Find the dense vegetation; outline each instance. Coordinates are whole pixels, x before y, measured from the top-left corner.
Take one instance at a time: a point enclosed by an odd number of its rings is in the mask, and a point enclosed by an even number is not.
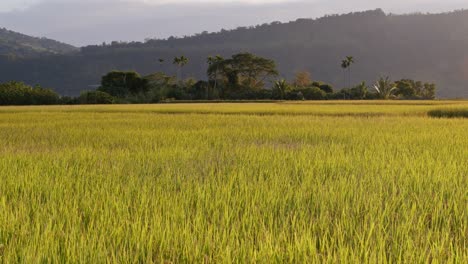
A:
[[[218,56],[207,58],[208,66],[207,73],[209,81],[196,80],[192,78],[184,79],[182,73],[183,67],[191,61],[185,56],[175,57],[172,62],[179,67],[178,77],[168,75],[161,72],[142,77],[137,72],[125,72],[113,71],[102,77],[101,84],[98,90],[116,98],[115,102],[146,103],[152,103],[170,100],[323,100],[338,99],[353,100],[376,99],[435,99],[436,88],[435,84],[421,82],[408,79],[392,82],[387,78],[382,78],[371,88],[364,82],[352,88],[345,88],[337,91],[329,84],[319,81],[312,81],[310,73],[304,71],[298,72],[291,83],[283,79],[278,79],[279,74],[274,61],[248,53],[238,53],[229,58]],[[348,56],[346,60],[346,70],[350,67],[354,57]]]
[[[62,103],[61,102],[59,95],[50,89],[46,89],[39,86],[33,87],[17,82],[10,82],[8,83],[0,84],[0,105],[50,105]]]
[[[8,30],[4,28],[0,28],[0,59],[12,62],[22,58],[28,58],[56,54],[65,54],[79,51],[77,48],[67,44],[61,43],[57,41],[44,38],[38,38],[29,36]]]
[[[466,159],[468,155],[468,121],[460,119],[430,118],[425,114],[432,109],[468,108],[467,102],[409,101],[341,101],[261,104],[170,104],[143,106],[134,105],[21,107],[0,108],[0,262],[11,263],[330,263],[467,263],[468,216],[466,212],[468,185]]]
[[[288,23],[273,23],[212,33],[204,33],[189,37],[128,43],[115,42],[103,45],[83,47],[79,53],[65,56],[50,56],[12,61],[0,60],[0,81],[20,80],[30,84],[39,84],[43,86],[55,88],[60,94],[77,96],[82,91],[100,83],[100,77],[113,70],[138,72],[145,76],[155,72],[164,72],[170,75],[177,75],[179,67],[172,64],[172,58],[184,55],[191,61],[183,67],[184,76],[200,80],[207,80],[206,67],[206,57],[218,54],[226,58],[240,52],[248,52],[277,61],[278,70],[284,79],[292,80],[297,72],[302,71],[310,72],[314,80],[321,80],[338,88],[343,88],[343,73],[339,63],[340,59],[348,55],[353,55],[358,59],[353,66],[351,80],[345,87],[355,87],[362,79],[369,83],[374,83],[377,76],[391,76],[397,79],[417,79],[439,84],[438,97],[468,97],[467,85],[468,35],[468,10],[442,14],[387,15],[380,10],[364,12],[342,15],[327,16],[319,19],[301,19]],[[158,58],[165,59],[163,63],[158,62]]]
[[[101,78],[101,83],[97,90],[82,91],[79,97],[64,97],[54,102],[65,104],[100,104],[123,103],[157,103],[165,101],[186,100],[291,100],[328,100],[335,99],[353,100],[376,99],[412,99],[424,100],[435,99],[436,88],[435,84],[405,79],[392,83],[389,78],[380,78],[373,88],[369,88],[365,82],[351,88],[345,88],[336,92],[331,85],[318,81],[313,81],[309,73],[304,71],[298,72],[293,82],[288,82],[284,79],[278,79],[279,73],[276,68],[276,63],[272,60],[260,57],[250,53],[238,53],[227,59],[220,56],[207,58],[208,66],[207,72],[208,81],[183,78],[183,68],[191,61],[185,56],[175,57],[172,62],[179,67],[177,76],[171,76],[161,72],[156,73],[143,77],[135,72],[112,71]],[[0,95],[8,99],[0,100],[0,105],[11,105],[36,104],[41,101],[30,100],[30,95],[22,91],[24,84],[15,82],[11,82],[3,85],[4,89],[0,91]],[[348,56],[343,62],[344,67],[350,77],[350,67],[355,58]],[[20,90],[14,94],[15,89]],[[160,59],[161,64],[165,61]],[[273,84],[268,87],[267,83]]]

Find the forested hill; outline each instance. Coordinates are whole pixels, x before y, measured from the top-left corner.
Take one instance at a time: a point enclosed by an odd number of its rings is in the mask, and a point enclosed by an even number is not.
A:
[[[175,74],[176,69],[171,60],[176,56],[184,55],[191,60],[183,70],[185,77],[192,76],[199,78],[206,78],[206,56],[219,54],[225,56],[239,52],[249,52],[276,60],[281,76],[291,79],[297,71],[304,70],[311,72],[313,78],[331,83],[338,87],[343,86],[343,73],[339,63],[347,55],[354,56],[356,62],[352,68],[352,79],[356,83],[364,79],[370,84],[380,76],[389,76],[394,79],[410,78],[438,83],[439,97],[468,97],[468,10],[441,14],[388,15],[381,10],[363,12],[341,15],[326,16],[318,19],[302,19],[287,23],[276,22],[257,26],[213,33],[205,32],[194,36],[182,38],[170,38],[166,40],[149,40],[145,42],[121,43],[115,42],[107,45],[83,47],[78,54],[0,62],[0,81],[11,80],[19,80],[54,88],[60,93],[74,95],[100,81],[101,76],[111,70],[135,70],[143,74],[159,71]],[[165,59],[164,63],[158,63],[159,58]]]
[[[23,58],[36,57],[42,55],[61,54],[65,54],[79,50],[76,47],[53,40],[45,38],[39,38],[33,37],[12,31],[8,30],[4,28],[0,28],[0,56],[5,57],[10,60],[13,60],[17,58]]]

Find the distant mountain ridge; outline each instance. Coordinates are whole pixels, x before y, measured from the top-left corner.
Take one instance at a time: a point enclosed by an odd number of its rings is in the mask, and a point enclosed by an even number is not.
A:
[[[345,56],[354,56],[356,62],[352,67],[352,78],[354,85],[364,80],[370,85],[381,76],[390,76],[393,80],[408,78],[437,83],[439,97],[468,97],[468,11],[457,11],[448,13],[430,14],[389,15],[378,9],[369,11],[338,15],[331,15],[316,19],[300,19],[287,23],[278,22],[211,33],[205,32],[189,37],[126,43],[116,42],[104,45],[83,47],[79,52],[66,55],[50,56],[12,61],[0,60],[0,81],[11,80],[21,80],[31,84],[38,84],[54,88],[61,94],[76,95],[82,90],[90,89],[100,82],[100,77],[111,70],[134,70],[144,74],[162,71],[174,75],[177,70],[171,61],[174,57],[183,55],[191,59],[184,69],[185,77],[193,77],[206,80],[206,57],[218,54],[226,57],[239,52],[251,52],[276,61],[282,78],[292,79],[297,71],[308,70],[314,80],[321,80],[332,84],[337,88],[343,88],[343,72],[339,64]],[[164,64],[159,63],[158,58],[166,59]]]
[[[50,39],[33,37],[12,31],[4,28],[0,28],[0,56],[6,56],[12,58],[18,57],[23,58],[33,57],[41,55],[66,54],[78,51],[76,47]]]

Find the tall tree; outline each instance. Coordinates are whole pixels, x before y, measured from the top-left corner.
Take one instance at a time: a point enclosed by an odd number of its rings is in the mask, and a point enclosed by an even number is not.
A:
[[[310,86],[312,83],[311,75],[309,72],[305,71],[300,71],[296,73],[294,82],[294,86],[296,86],[296,88],[304,88]]]
[[[341,65],[342,70],[343,68],[344,77],[343,82],[344,80],[343,84],[343,88],[346,88],[346,70],[348,67],[349,66],[347,60],[342,60]]]
[[[217,90],[218,78],[218,74],[220,65],[224,60],[224,58],[222,56],[218,55],[214,56],[210,56],[207,58],[207,62],[209,66],[209,70],[212,66],[213,68],[213,72],[210,73],[208,70],[208,77],[209,79],[213,79],[214,83],[214,88],[215,92]]]
[[[232,88],[239,89],[237,88],[259,89],[263,88],[264,82],[270,77],[278,75],[275,62],[272,60],[264,58],[248,53],[240,53],[232,56],[231,58],[223,60],[218,63],[211,65],[208,69],[208,75],[214,75],[214,72],[219,70],[219,74],[222,74],[228,85]]]
[[[351,86],[351,65],[355,63],[354,59],[355,58],[351,56],[347,56],[341,63],[341,67],[343,68],[344,72],[344,88],[350,88]],[[348,87],[345,86],[347,86],[346,82],[347,82],[346,70],[348,74]]]
[[[130,94],[135,94],[147,92],[149,88],[148,85],[148,80],[141,77],[138,73],[134,72],[129,72],[113,71],[103,76],[101,80],[101,85],[98,91],[106,92],[112,96],[119,97],[124,97]]]
[[[282,80],[275,81],[273,88],[273,93],[275,98],[278,99],[284,100],[287,92],[290,91],[290,87],[286,80],[284,79],[280,79]]]
[[[355,63],[354,58],[353,56],[347,56],[346,59],[348,67],[347,66],[348,70],[348,87],[351,87],[352,86],[351,73],[351,66]]]
[[[165,61],[165,59],[161,58],[158,59],[158,60],[161,71],[163,66],[163,65]]]
[[[177,57],[175,57],[172,63],[178,67],[178,77],[179,79],[183,79],[182,71],[184,66],[188,64],[189,60],[188,58],[182,55],[183,56]]]

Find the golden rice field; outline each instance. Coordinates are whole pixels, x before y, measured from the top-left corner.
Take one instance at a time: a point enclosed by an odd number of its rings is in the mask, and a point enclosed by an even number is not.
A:
[[[100,106],[0,107],[0,263],[468,263],[468,118],[435,118],[427,116],[429,111],[467,111],[468,101],[405,102],[318,102],[284,103],[130,105]]]

